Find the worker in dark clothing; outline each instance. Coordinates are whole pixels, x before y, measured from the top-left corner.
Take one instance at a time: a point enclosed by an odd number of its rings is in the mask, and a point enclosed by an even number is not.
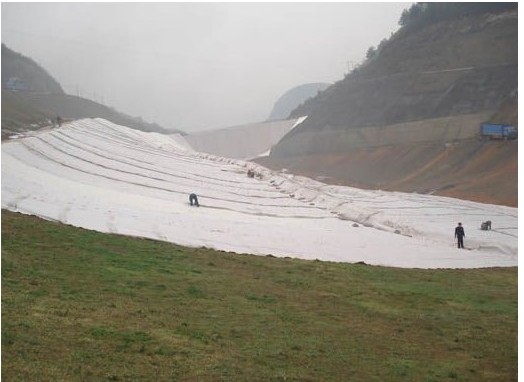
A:
[[[195,193],[191,193],[189,197],[190,204],[191,206],[196,205],[198,208],[199,206],[198,199],[196,194]]]
[[[457,238],[458,242],[458,248],[464,248],[463,241],[464,236],[465,238],[465,233],[461,223],[459,222],[457,227],[455,229],[455,238]]]

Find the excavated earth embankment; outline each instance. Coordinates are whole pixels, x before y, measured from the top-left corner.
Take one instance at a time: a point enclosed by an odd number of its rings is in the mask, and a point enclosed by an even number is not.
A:
[[[436,142],[390,145],[375,147],[357,148],[345,153],[336,154],[324,153],[300,155],[282,158],[261,158],[256,161],[265,166],[276,170],[286,168],[289,172],[314,178],[329,184],[352,186],[361,188],[432,194],[487,203],[518,207],[518,145],[517,141],[483,141],[475,138],[452,142]]]

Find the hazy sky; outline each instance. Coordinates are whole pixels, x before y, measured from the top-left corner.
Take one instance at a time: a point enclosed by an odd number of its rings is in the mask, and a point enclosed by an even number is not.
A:
[[[156,122],[168,129],[178,128],[188,132],[262,121],[268,117],[275,101],[289,89],[302,84],[314,82],[335,82],[341,80],[350,66],[362,61],[368,48],[374,46],[397,30],[400,13],[412,3],[110,3],[4,3],[2,7],[1,40],[10,48],[33,59],[45,68],[62,86],[66,92],[102,102],[132,116],[140,116],[150,122]]]

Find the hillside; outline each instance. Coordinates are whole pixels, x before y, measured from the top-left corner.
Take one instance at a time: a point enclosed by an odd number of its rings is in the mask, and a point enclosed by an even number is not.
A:
[[[31,59],[16,52],[10,49],[3,43],[1,52],[2,58],[1,63],[2,77],[2,89],[21,90],[43,93],[54,94],[64,94],[60,84],[44,69]]]
[[[518,23],[517,8],[496,12],[485,12],[419,25],[415,28],[404,26],[352,73],[294,111],[291,116],[308,115],[307,119],[285,136],[262,163],[275,169],[285,167],[310,176],[322,176],[337,184],[357,184],[369,188],[425,192],[517,206],[517,156],[516,143],[486,143],[478,140],[480,123],[487,121],[517,125]],[[451,170],[460,165],[460,178]],[[489,163],[489,166],[474,166],[469,163]],[[495,172],[504,169],[504,176]],[[424,174],[425,183],[417,174]],[[516,147],[506,151],[507,146]]]
[[[85,118],[104,118],[114,123],[127,126],[134,129],[149,132],[157,132],[166,134],[183,133],[177,130],[167,130],[154,123],[149,123],[137,118],[129,116],[107,106],[83,98],[65,94],[48,94],[25,92],[17,92],[2,90],[2,138],[22,131],[33,130],[52,125],[53,121],[59,116],[66,120],[73,120]]]
[[[309,115],[308,120],[296,131],[317,130],[331,130],[373,126],[386,126],[397,123],[478,113],[488,111],[494,112],[502,102],[514,96],[517,90],[518,47],[518,14],[516,9],[495,14],[484,13],[461,18],[432,23],[423,28],[415,30],[402,28],[369,59],[345,78],[302,107],[297,108],[291,115],[296,116]]]
[[[294,87],[283,94],[275,103],[268,119],[270,121],[288,119],[290,115],[293,111],[307,100],[316,96],[322,91],[329,87],[329,84],[325,83],[311,83]]]
[[[146,122],[139,118],[128,116],[114,109],[87,99],[65,94],[59,83],[40,66],[31,59],[15,52],[2,43],[2,139],[20,132],[38,129],[52,125],[58,116],[65,120],[72,120],[86,118],[101,118],[142,131],[166,133],[182,132],[178,130],[167,130],[156,124]]]

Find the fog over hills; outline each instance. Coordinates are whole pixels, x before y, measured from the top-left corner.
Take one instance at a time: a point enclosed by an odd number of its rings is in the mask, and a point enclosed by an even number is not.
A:
[[[168,129],[176,128],[189,132],[234,126],[266,120],[275,100],[289,89],[299,84],[318,82],[332,83],[342,77],[350,61],[360,61],[368,47],[398,29],[397,19],[408,3],[338,2],[64,2],[22,3],[6,2],[2,4],[2,41],[14,50],[32,58],[48,70],[61,84],[67,93],[99,101],[102,95],[106,103],[130,115],[138,115],[149,121],[156,122]]]
[[[17,133],[47,127],[55,123],[58,117],[64,120],[99,117],[143,131],[169,132],[157,124],[147,122],[138,117],[132,117],[124,114],[110,107],[91,100],[64,93],[60,84],[43,68],[33,60],[14,51],[2,43],[2,138]],[[173,133],[178,130],[172,130],[168,133]]]
[[[331,84],[323,83],[312,83],[310,84],[306,84],[300,85],[291,89],[286,92],[276,101],[268,119],[268,121],[280,120],[289,118],[291,113],[307,100],[318,95],[318,93],[326,89]]]
[[[1,64],[2,74],[2,89],[7,88],[15,90],[20,90],[52,94],[65,94],[60,84],[44,69],[30,58],[15,52],[2,43],[2,48],[1,52],[2,56]]]

